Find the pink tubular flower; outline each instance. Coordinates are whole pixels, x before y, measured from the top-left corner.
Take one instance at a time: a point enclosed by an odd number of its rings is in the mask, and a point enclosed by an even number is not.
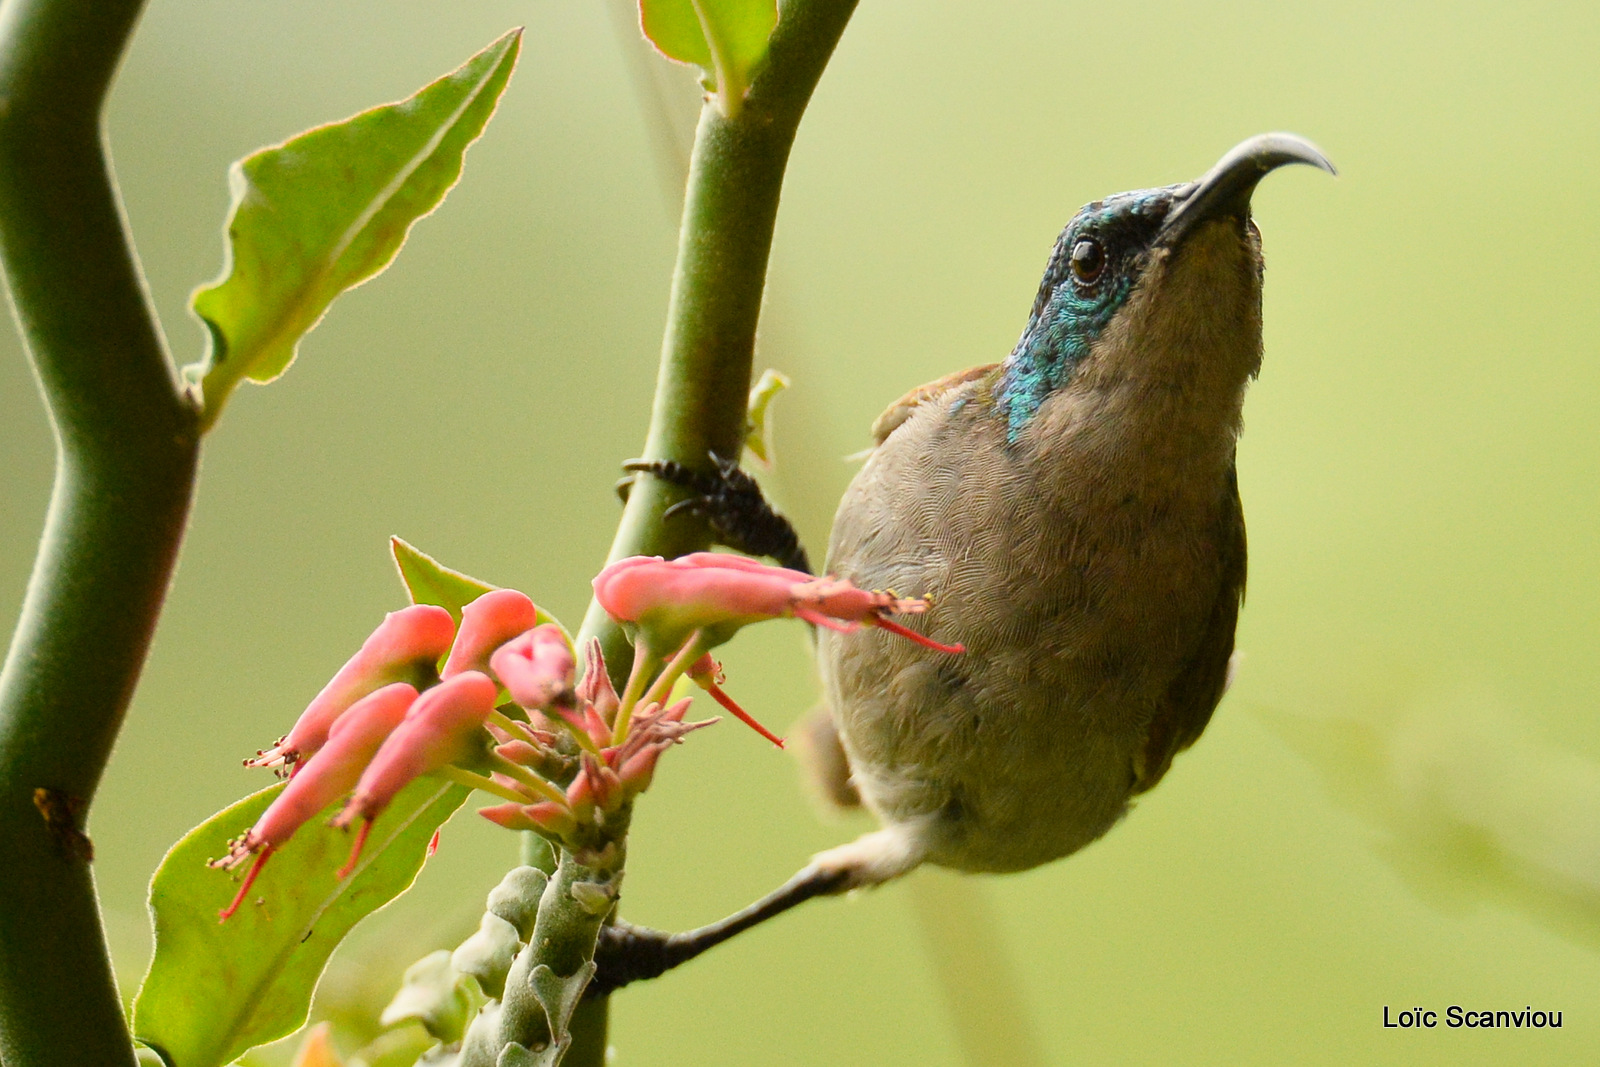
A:
[[[525,594],[513,589],[496,589],[481,595],[463,608],[461,626],[441,675],[445,680],[466,671],[486,672],[493,652],[503,644],[535,627],[538,621],[538,610]]]
[[[359,856],[372,822],[403,787],[420,776],[473,755],[484,723],[493,710],[498,687],[487,675],[469,670],[440,683],[417,698],[398,727],[391,732],[362,774],[351,799],[331,824],[343,829],[359,818],[364,823],[341,878],[350,872]]]
[[[658,655],[680,648],[690,635],[699,631],[707,649],[723,642],[743,625],[768,618],[797,617],[820,626],[847,632],[862,624],[878,626],[939,651],[958,654],[964,647],[937,643],[886,619],[889,613],[921,613],[928,607],[925,599],[901,599],[890,593],[863,590],[844,580],[830,577],[816,578],[803,572],[767,565],[749,558],[719,553],[695,553],[668,561],[657,557],[631,557],[607,566],[593,581],[596,598],[609,615],[620,622],[635,624]]]
[[[356,701],[329,729],[327,739],[314,759],[307,761],[249,831],[230,844],[229,854],[210,865],[235,870],[250,854],[257,857],[232,903],[219,914],[223,922],[235,913],[270,854],[285,843],[305,823],[352,788],[387,737],[403,722],[407,711],[418,698],[417,689],[406,683],[393,683]]]
[[[495,676],[519,705],[530,710],[543,710],[572,693],[575,658],[566,637],[557,625],[547,622],[501,645],[489,658],[489,665]]]
[[[436,606],[417,604],[388,614],[353,656],[306,708],[289,733],[272,746],[244,764],[257,767],[292,767],[314,755],[328,740],[330,729],[344,712],[362,698],[393,682],[407,682],[419,687],[432,680],[440,658],[448,651],[456,627],[448,611]]]
[[[490,821],[507,829],[518,830],[530,830],[559,838],[571,834],[578,826],[571,812],[566,806],[549,801],[530,804],[507,803],[479,809],[478,813]]]
[[[634,559],[608,569],[594,582],[611,614],[678,628],[676,646],[641,639],[623,699],[612,685],[598,639],[586,643],[583,682],[576,683],[576,651],[566,633],[519,591],[492,589],[463,608],[459,628],[444,608],[418,605],[390,614],[303,713],[289,734],[248,764],[292,768],[289,781],[256,821],[211,866],[237,871],[250,863],[237,894],[219,918],[235,915],[267,860],[320,812],[337,810],[329,825],[345,831],[360,823],[340,879],[355,873],[373,824],[411,781],[428,774],[507,800],[480,813],[507,828],[537,831],[578,855],[607,856],[619,845],[632,801],[650,785],[661,753],[710,721],[685,723],[690,698],[668,703],[673,686],[686,670],[721,703],[781,745],[719,690],[720,669],[705,651],[706,634],[685,645],[685,637],[708,628],[721,641],[746,622],[784,615],[815,616],[825,625],[882,624],[882,612],[923,610],[923,601],[906,601],[736,557],[703,554],[682,560]],[[504,691],[528,712],[496,710]]]

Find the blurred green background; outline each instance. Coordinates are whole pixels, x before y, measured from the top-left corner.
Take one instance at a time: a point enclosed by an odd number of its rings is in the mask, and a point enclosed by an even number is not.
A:
[[[1243,136],[1279,127],[1313,137],[1343,169],[1338,182],[1302,168],[1272,178],[1255,200],[1268,258],[1265,369],[1249,400],[1239,463],[1253,554],[1241,676],[1204,739],[1109,838],[1064,863],[979,884],[1048,1063],[1578,1063],[1600,1059],[1600,552],[1600,297],[1600,7],[1590,4],[867,2],[857,14],[804,122],[786,183],[759,359],[796,379],[775,412],[779,466],[767,482],[820,556],[831,511],[877,411],[912,384],[1007,353],[1023,323],[1053,237],[1080,204],[1110,192],[1192,179]],[[575,624],[619,513],[610,483],[643,442],[677,219],[616,17],[603,3],[152,0],[110,110],[114,155],[152,291],[180,361],[198,357],[204,336],[185,312],[188,291],[220,270],[227,163],[256,147],[416,89],[515,24],[528,25],[521,67],[459,187],[385,275],[338,303],[280,384],[241,391],[209,444],[194,522],[154,651],[92,821],[108,926],[125,984],[136,982],[148,952],[143,888],[167,845],[217,808],[261,784],[238,761],[279,734],[400,594],[385,551],[391,532],[486,580],[520,587]],[[962,887],[921,876],[850,900],[818,902],[614,1003],[613,1040],[622,1064],[964,1063],[919,919],[959,923]],[[637,818],[624,906],[631,920],[677,929],[711,920],[772,887],[816,851],[865,828],[817,819],[789,759],[727,724],[674,751]],[[396,967],[466,934],[517,843],[468,812],[455,820],[414,892],[358,930],[356,947]],[[47,497],[52,446],[26,365],[11,330],[0,332],[0,613],[15,618]],[[803,628],[778,624],[749,630],[725,650],[731,690],[765,721],[784,729],[816,699]],[[1382,1007],[1563,1010],[1561,1031],[1383,1030]],[[348,999],[361,984],[345,952],[325,988]]]

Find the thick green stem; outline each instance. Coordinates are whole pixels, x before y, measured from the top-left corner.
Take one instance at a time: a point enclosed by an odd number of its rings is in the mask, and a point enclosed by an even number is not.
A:
[[[9,1065],[134,1064],[101,929],[85,842],[76,837],[133,693],[176,559],[190,501],[198,457],[197,415],[183,395],[161,338],[123,222],[104,145],[101,117],[105,95],[142,6],[141,0],[7,0],[0,8],[0,252],[13,304],[58,441],[57,475],[35,567],[0,680],[0,852],[7,864],[0,886],[0,1058]]]
[[[756,332],[785,168],[803,112],[856,6],[856,0],[788,0],[782,4],[767,63],[760,69],[736,118],[727,118],[712,104],[703,108],[692,154],[656,392],[643,458],[671,460],[698,468],[708,466],[709,453],[736,458],[742,450]],[[710,530],[686,515],[665,523],[661,516],[683,491],[656,479],[640,478],[630,495],[607,561],[643,554],[671,557],[710,547]],[[566,1067],[600,1067],[605,1063],[607,996],[585,1001],[573,1025],[573,1044],[564,1060]],[[632,657],[624,634],[592,601],[580,632],[579,648],[592,636],[599,636],[616,686],[623,687]]]
[[[562,854],[537,903],[537,913],[526,943],[509,967],[501,1000],[475,1018],[464,1038],[460,1056],[461,1067],[490,1067],[541,1062],[550,1048],[575,1040],[571,1023],[577,1021],[586,1040],[599,1039],[603,1056],[606,1016],[591,1009],[576,1015],[580,999],[594,972],[593,954],[600,926],[615,905],[623,852],[614,846],[589,859],[600,867],[586,867],[569,853]]]
[[[804,109],[855,7],[857,0],[791,0],[782,4],[767,63],[756,76],[737,119],[726,119],[712,104],[703,108],[693,150],[652,417],[643,458],[672,460],[697,468],[708,467],[708,452],[734,458],[741,453],[756,331],[784,170]],[[662,514],[684,491],[652,478],[641,478],[631,493],[607,561],[640,554],[672,557],[709,547],[711,534],[704,524],[685,515],[663,524]],[[583,637],[599,635],[615,677],[632,661],[622,634],[592,602],[582,628]]]

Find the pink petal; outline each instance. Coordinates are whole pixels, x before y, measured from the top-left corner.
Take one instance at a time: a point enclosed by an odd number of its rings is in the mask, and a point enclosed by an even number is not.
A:
[[[555,624],[543,624],[500,646],[490,657],[490,668],[518,704],[530,710],[543,710],[572,689],[575,658],[565,636]]]
[[[797,581],[810,581],[809,576],[740,557],[717,553],[695,553],[669,561],[656,557],[631,557],[608,566],[593,582],[597,602],[616,620],[637,623],[661,648],[677,648],[692,630],[732,624],[728,633],[746,623],[788,614],[791,590]]]
[[[407,709],[417,697],[416,689],[405,683],[394,683],[364,697],[349,708],[332,727],[329,737],[314,759],[303,764],[303,773],[296,774],[251,829],[233,845],[229,856],[212,866],[236,867],[250,854],[257,856],[232,902],[219,913],[219,921],[225,921],[237,911],[270,855],[308,821],[351,788],[386,736],[402,722]]]
[[[440,677],[447,679],[466,671],[487,672],[491,654],[502,645],[537,625],[537,609],[529,598],[521,592],[510,589],[497,589],[483,594],[463,608],[462,624]]]
[[[510,803],[479,809],[479,814],[500,826],[514,830],[530,830],[560,837],[571,833],[577,825],[572,815],[566,808],[551,801],[544,801],[533,804],[523,805]]]
[[[388,736],[361,776],[351,800],[332,823],[343,828],[359,818],[370,821],[378,816],[398,791],[418,777],[469,755],[486,719],[493,710],[498,688],[489,677],[474,670],[458,674],[421,694],[412,705],[403,722]]]
[[[306,760],[325,744],[334,722],[359,699],[393,682],[406,682],[420,686],[432,680],[438,660],[449,650],[455,624],[446,609],[431,605],[414,605],[388,614],[361,647],[307,707],[290,732],[274,748],[245,763],[251,766],[277,766]]]
[[[651,650],[676,649],[696,630],[709,646],[727,640],[737,628],[760,619],[793,616],[843,633],[891,613],[919,613],[927,609],[927,600],[899,598],[889,593],[865,590],[837,577],[816,578],[798,571],[767,565],[749,558],[719,553],[696,553],[668,561],[657,557],[630,557],[609,566],[593,581],[597,600],[614,619],[637,626]],[[945,651],[956,647],[934,644],[929,645]]]
[[[258,848],[274,849],[281,846],[301,826],[353,788],[386,739],[402,724],[407,711],[418,698],[417,691],[407,683],[394,683],[359,700],[333,726],[326,744],[294,777],[247,835]]]
[[[578,697],[581,702],[590,706],[601,719],[608,721],[612,719],[619,706],[620,701],[611,681],[598,638],[592,638],[586,648],[585,671],[582,682],[578,686]]]

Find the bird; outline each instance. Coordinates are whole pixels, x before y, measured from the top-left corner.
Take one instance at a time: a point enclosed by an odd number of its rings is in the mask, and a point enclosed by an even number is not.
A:
[[[815,632],[825,711],[803,730],[820,793],[840,803],[865,805],[881,827],[820,854],[784,885],[738,913],[696,930],[670,935],[617,922],[601,932],[596,989],[603,992],[673,967],[805,900],[887,882],[925,863],[971,873],[1028,870],[1074,853],[1109,831],[1202,733],[1228,686],[1246,574],[1246,537],[1235,463],[1245,391],[1261,367],[1263,258],[1250,200],[1262,177],[1289,163],[1338,172],[1319,148],[1297,135],[1270,132],[1240,142],[1197,181],[1113,195],[1083,206],[1057,238],[1020,340],[1002,361],[956,372],[908,392],[875,421],[873,448],[838,504],[824,571],[860,587],[927,599],[927,610],[909,624],[944,651],[871,627]],[[698,494],[682,510],[708,518],[723,544],[754,555],[801,550],[751,478],[730,479],[728,462],[713,455],[709,472],[661,462],[632,461],[629,474],[650,473]]]
[[[1245,589],[1247,540],[1234,461],[1245,391],[1262,364],[1262,251],[1249,205],[1258,181],[1286,163],[1336,170],[1319,148],[1294,134],[1270,133],[1244,140],[1197,181],[1109,196],[1082,207],[1056,240],[1023,334],[1006,359],[946,376],[905,395],[873,425],[875,446],[843,496],[834,520],[825,571],[859,586],[930,598],[918,628],[934,641],[963,644],[962,655],[942,654],[871,628],[816,635],[826,708],[821,745],[838,749],[817,763],[849,778],[823,783],[827,794],[857,796],[882,827],[814,858],[812,867],[833,891],[883,883],[925,863],[967,872],[1023,871],[1074,853],[1108,832],[1201,734],[1228,685],[1236,624]]]

